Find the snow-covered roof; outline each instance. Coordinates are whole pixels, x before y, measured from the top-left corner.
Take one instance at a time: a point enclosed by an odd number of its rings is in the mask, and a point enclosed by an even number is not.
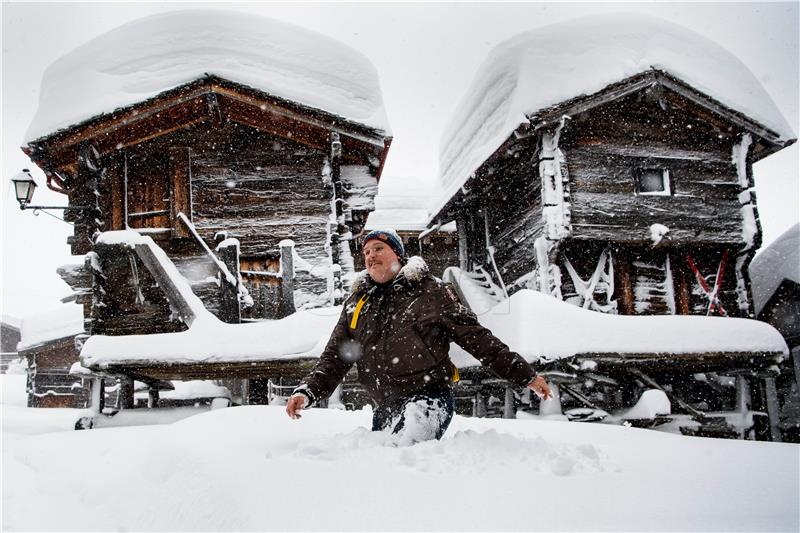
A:
[[[728,352],[736,353],[745,352],[789,353],[786,343],[778,331],[768,324],[751,319],[696,316],[630,316],[610,315],[584,309],[533,290],[520,290],[488,311],[479,315],[479,321],[531,363],[542,358],[563,358],[585,353],[650,354],[654,353],[679,355]],[[454,344],[450,356],[458,366],[476,366],[479,362]]]
[[[379,192],[375,199],[375,210],[369,216],[365,226],[365,230],[381,229],[393,229],[397,231],[422,232],[426,229],[430,218],[428,208],[432,196],[433,184],[430,180],[426,181],[417,178],[401,176],[393,176],[388,179],[384,178],[380,185]],[[455,222],[444,226],[438,231],[456,232]]]
[[[20,333],[21,338],[18,344],[18,350],[23,350],[37,346],[47,342],[76,335],[84,331],[84,325],[83,306],[72,303],[65,303],[51,309],[24,317],[21,324]]]
[[[764,307],[784,280],[790,280],[800,285],[800,223],[797,223],[784,232],[781,236],[758,254],[751,263],[749,269],[756,315],[760,314]]]
[[[125,106],[141,102],[162,92],[211,74],[389,133],[389,129],[376,69],[363,54],[333,39],[297,26],[249,14],[217,10],[182,10],[147,17],[123,25],[94,39],[63,56],[47,68],[43,77],[38,110],[25,136],[27,142]]]
[[[761,84],[740,60],[718,44],[686,28],[652,17],[628,14],[609,14],[588,16],[536,29],[519,35],[497,46],[483,63],[445,130],[440,145],[441,196],[433,206],[433,213],[437,213],[477,169],[530,116],[549,107],[579,96],[593,94],[612,84],[652,69],[664,71],[729,107],[775,131],[783,141],[794,139],[796,135]]]

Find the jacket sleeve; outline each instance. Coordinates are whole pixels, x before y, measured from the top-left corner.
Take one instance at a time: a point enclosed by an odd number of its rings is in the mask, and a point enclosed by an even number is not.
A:
[[[452,340],[499,376],[520,386],[527,386],[537,375],[528,363],[518,354],[514,352],[504,343],[478,322],[476,315],[459,301],[452,288],[443,285],[442,290],[442,305],[440,313],[440,324]]]
[[[353,365],[355,357],[348,361],[347,354],[357,349],[357,345],[351,339],[348,329],[347,301],[344,308],[327,344],[318,361],[310,373],[303,379],[298,387],[294,390],[293,394],[301,393],[307,396],[310,404],[329,397]]]

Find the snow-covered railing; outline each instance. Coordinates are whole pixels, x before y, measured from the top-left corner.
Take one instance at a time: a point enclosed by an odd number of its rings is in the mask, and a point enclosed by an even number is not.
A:
[[[176,215],[185,225],[195,239],[200,245],[218,269],[222,275],[222,280],[236,287],[240,294],[241,302],[249,298],[248,292],[238,277],[233,275],[227,267],[212,251],[200,236],[193,224],[184,213],[180,212]]]

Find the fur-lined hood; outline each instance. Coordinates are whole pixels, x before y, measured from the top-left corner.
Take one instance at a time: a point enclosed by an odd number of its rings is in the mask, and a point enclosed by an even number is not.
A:
[[[415,284],[420,282],[429,272],[429,268],[425,261],[419,256],[413,256],[407,259],[407,260],[391,283],[394,286],[400,284]],[[366,268],[357,274],[352,285],[351,295],[363,292],[369,289],[374,283],[368,274]]]

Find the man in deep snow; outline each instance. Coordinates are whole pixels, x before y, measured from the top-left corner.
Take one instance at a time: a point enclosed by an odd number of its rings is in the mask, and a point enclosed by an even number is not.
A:
[[[448,355],[450,342],[454,341],[501,377],[521,386],[527,386],[541,397],[550,397],[549,387],[543,377],[537,376],[528,363],[478,322],[475,314],[463,306],[451,288],[430,274],[424,261],[417,256],[406,259],[402,241],[394,230],[374,230],[363,238],[363,252],[367,269],[358,276],[328,343],[316,366],[294,391],[287,404],[286,413],[293,419],[300,418],[300,410],[331,394],[351,367],[356,364],[360,381],[376,405],[373,417],[373,431],[390,430],[405,444],[441,438],[452,419],[454,407],[452,387],[455,368]]]

